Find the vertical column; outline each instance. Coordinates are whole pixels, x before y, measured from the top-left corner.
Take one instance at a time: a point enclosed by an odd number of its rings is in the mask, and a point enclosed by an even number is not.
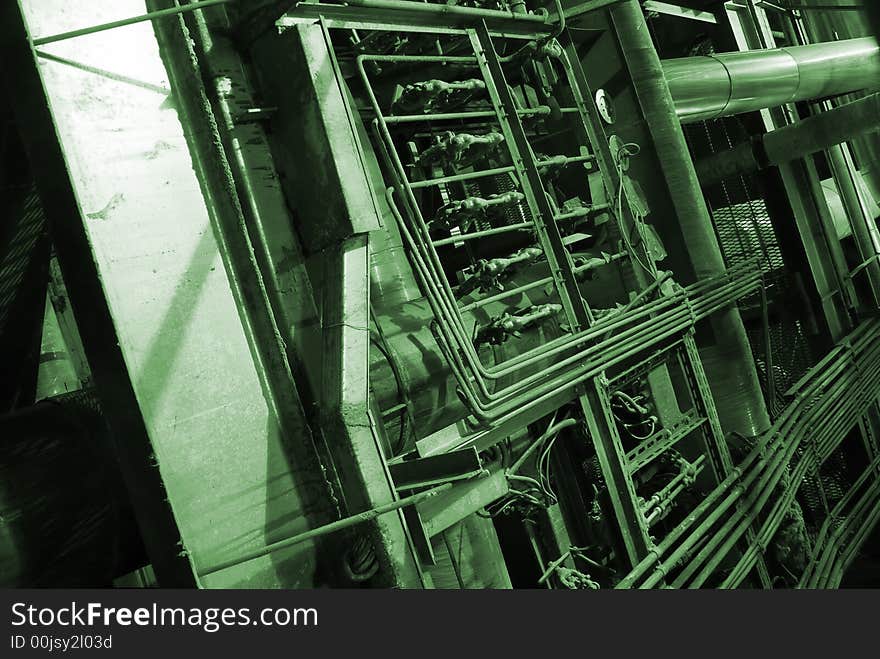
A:
[[[675,109],[673,100],[639,2],[628,0],[610,7],[610,12],[645,120],[648,124],[686,244],[686,249],[697,277],[701,279],[721,274],[726,270],[720,248]],[[726,430],[738,430],[750,435],[767,428],[770,423],[744,327],[738,309],[731,305],[714,315],[711,320],[718,351],[725,360],[725,369],[737,369],[740,390],[734,407],[719,405],[719,415]]]

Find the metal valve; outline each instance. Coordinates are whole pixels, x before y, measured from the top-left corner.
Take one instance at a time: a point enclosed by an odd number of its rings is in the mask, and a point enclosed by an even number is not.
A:
[[[500,291],[505,290],[501,278],[505,275],[510,274],[512,269],[519,265],[532,262],[543,255],[543,250],[536,247],[528,247],[520,250],[508,257],[499,257],[488,260],[480,259],[474,269],[474,274],[461,284],[458,290],[459,298],[476,290],[484,292],[494,289]]]
[[[456,134],[447,130],[438,142],[421,153],[417,160],[416,165],[449,165],[453,164],[461,167],[469,165],[493,154],[505,138],[499,133],[493,131],[484,135]]]
[[[487,199],[476,197],[471,197],[461,200],[456,200],[448,203],[440,208],[432,221],[434,225],[447,229],[457,226],[466,230],[474,220],[484,217],[488,211],[522,202],[526,198],[522,193],[512,191],[491,196]]]
[[[527,308],[519,311],[514,314],[506,313],[494,319],[488,324],[477,329],[473,343],[478,347],[485,344],[492,345],[499,345],[505,342],[512,336],[517,338],[521,335],[521,331],[556,315],[562,310],[562,306],[558,304],[545,304]]]
[[[541,158],[537,163],[537,168],[542,174],[552,170],[558,169],[564,167],[572,161],[572,159],[564,155],[557,155],[555,156]]]
[[[425,113],[445,109],[466,103],[474,97],[482,95],[486,88],[485,82],[477,79],[470,79],[462,81],[448,82],[441,80],[433,79],[408,84],[404,86],[393,102],[391,110],[393,114]]]
[[[598,257],[589,257],[577,256],[573,258],[573,262],[575,269],[575,275],[579,281],[584,281],[592,279],[597,268],[610,264],[615,260],[615,256],[603,251]]]

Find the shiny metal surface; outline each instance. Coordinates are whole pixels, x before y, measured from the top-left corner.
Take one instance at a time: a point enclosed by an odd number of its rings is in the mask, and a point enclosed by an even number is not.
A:
[[[873,33],[867,17],[864,12],[842,11],[806,11],[801,14],[810,41],[819,42],[867,37]],[[867,135],[851,139],[850,146],[874,201],[880,200],[880,135]],[[822,0],[822,4],[840,5],[845,4],[843,0]],[[819,4],[818,0],[805,0],[802,4],[814,6]],[[866,8],[872,7],[877,3],[867,3]]]
[[[823,98],[878,86],[880,79],[880,48],[872,37],[769,50],[751,51],[666,60],[663,67],[675,104],[679,120],[688,123],[772,107],[795,101]]]

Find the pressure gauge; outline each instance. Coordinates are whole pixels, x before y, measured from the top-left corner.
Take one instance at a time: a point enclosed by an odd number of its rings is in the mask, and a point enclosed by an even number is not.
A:
[[[615,119],[615,112],[612,99],[606,92],[604,89],[598,89],[595,94],[595,100],[599,114],[604,121],[609,125],[614,123]]]

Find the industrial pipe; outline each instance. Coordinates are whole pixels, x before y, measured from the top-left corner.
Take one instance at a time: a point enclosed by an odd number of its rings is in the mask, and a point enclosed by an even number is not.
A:
[[[609,12],[621,42],[627,44],[624,55],[643,114],[646,119],[680,225],[689,259],[698,279],[705,279],[724,274],[726,269],[720,247],[681,126],[675,115],[677,108],[648,28],[639,2],[629,0],[612,6]],[[770,422],[744,326],[737,307],[730,305],[712,318],[712,326],[718,350],[725,358],[728,370],[737,369],[740,375],[740,396],[735,406],[726,406],[723,392],[715,391],[722,428],[753,435],[767,428]],[[692,58],[684,61],[692,64],[708,58]],[[709,373],[710,384],[715,378]],[[679,78],[679,93],[683,86]]]
[[[817,42],[844,40],[868,37],[872,34],[873,30],[870,24],[871,12],[876,12],[876,0],[863,3],[864,10],[869,13],[867,17],[861,11],[807,11],[801,13],[801,23],[810,41]],[[880,138],[875,134],[862,137],[854,137],[849,145],[853,155],[859,164],[859,169],[874,199],[880,199]],[[845,4],[850,0],[805,0],[800,3],[814,9],[819,3],[835,6]],[[880,77],[874,85],[880,87]]]
[[[880,353],[877,349],[877,324],[864,324],[846,339],[851,351],[834,350],[807,374],[800,384],[794,400],[769,431],[763,434],[746,457],[708,497],[618,584],[617,588],[630,587],[642,579],[656,563],[655,571],[641,587],[649,587],[659,582],[687,552],[688,548],[697,544],[735,501],[750,492],[752,482],[758,480],[762,489],[775,487],[782,472],[777,469],[774,477],[758,475],[788,462],[807,433],[806,428],[810,427],[818,431],[819,427],[838,418],[835,408],[841,407],[841,401],[858,397],[865,406],[869,398],[876,396],[875,378],[880,369]],[[847,369],[853,363],[872,367],[869,374],[855,374]],[[687,536],[687,531],[712,510],[710,515]],[[727,492],[731,492],[721,504],[715,503]],[[797,484],[800,479],[792,475],[791,482]],[[831,385],[836,393],[828,392]]]
[[[773,107],[792,102],[824,98],[866,89],[880,88],[880,48],[874,38],[860,38],[841,41],[775,49],[738,52],[665,60],[662,65],[675,105],[675,111],[682,123],[690,123]]]
[[[696,167],[701,184],[705,186],[721,181],[736,175],[748,173],[801,158],[826,149],[860,135],[880,131],[880,93],[875,93],[863,98],[805,119],[797,123],[760,135],[753,136],[750,141],[739,144],[732,149],[714,154],[697,162]]]
[[[760,547],[766,547],[779,526],[800,482],[813,461],[803,457],[790,472],[789,484],[784,495],[775,495],[774,490],[795,454],[798,445],[805,440],[805,428],[810,428],[810,439],[813,444],[816,463],[821,464],[836,448],[856,422],[858,417],[876,396],[876,378],[880,370],[875,332],[859,340],[859,345],[870,351],[866,352],[852,344],[859,356],[844,356],[833,369],[824,370],[821,380],[812,386],[819,386],[811,397],[816,404],[804,412],[804,418],[809,417],[809,421],[801,420],[797,426],[788,423],[789,432],[778,431],[780,437],[790,436],[790,441],[777,441],[776,446],[784,450],[784,462],[774,457],[774,474],[762,477],[759,483],[760,496],[757,492],[749,499],[758,501],[748,506],[752,513],[714,556],[711,562],[716,565],[744,533],[773,494],[775,502],[773,511],[766,515],[756,541],[742,557],[725,583],[730,582],[734,574],[745,575],[753,565]],[[871,364],[871,371],[852,376],[844,370],[849,361],[858,363],[861,368]],[[742,508],[712,537],[718,539],[728,532],[736,519],[744,514],[746,508]],[[699,586],[712,570],[708,566],[690,586]]]
[[[880,306],[880,264],[877,260],[878,252],[872,234],[871,226],[875,219],[867,214],[864,201],[860,194],[853,177],[854,169],[848,156],[841,145],[836,145],[828,150],[829,161],[846,213],[850,220],[854,239],[865,265],[872,298],[869,303],[875,308]]]

